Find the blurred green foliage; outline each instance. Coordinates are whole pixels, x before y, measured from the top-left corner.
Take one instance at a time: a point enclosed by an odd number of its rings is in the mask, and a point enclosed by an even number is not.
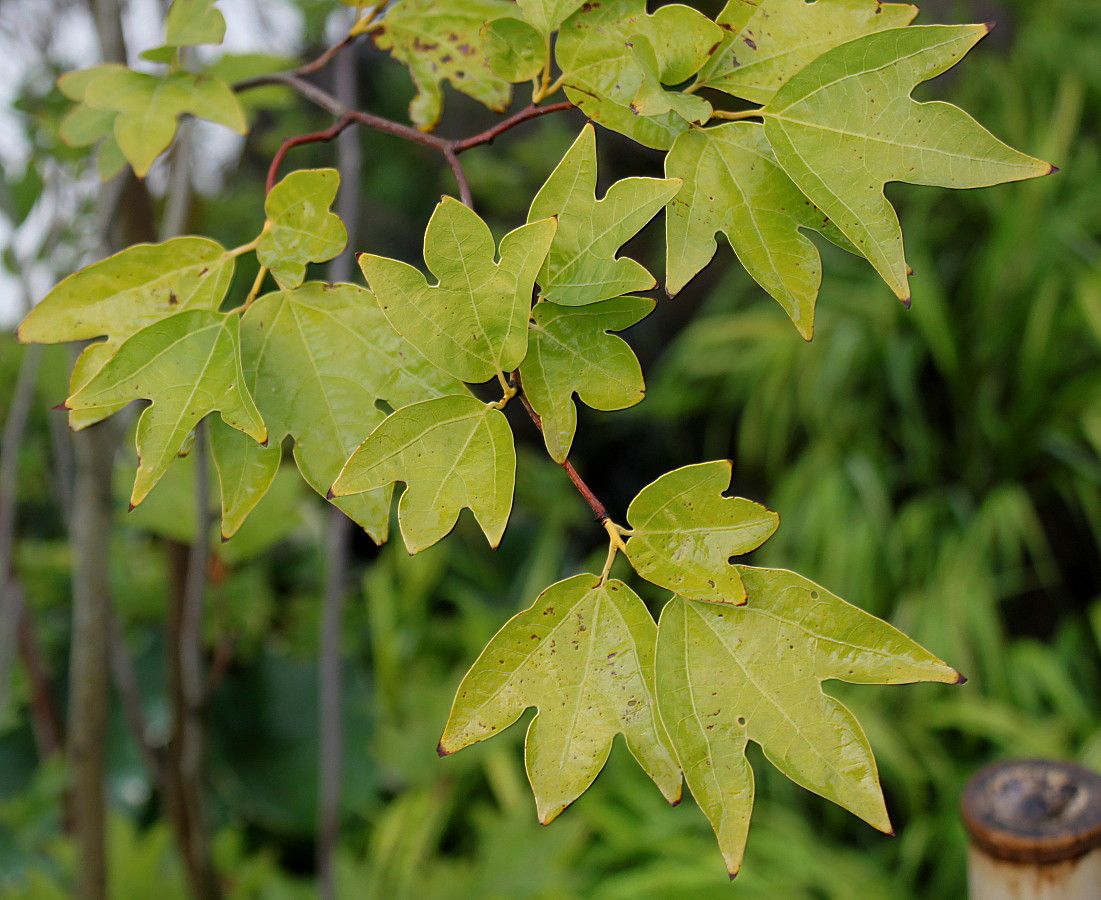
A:
[[[1061,166],[1059,176],[1007,188],[955,193],[895,185],[914,273],[914,308],[904,311],[866,265],[828,247],[815,340],[802,342],[780,309],[726,259],[631,334],[649,352],[647,401],[610,423],[581,415],[577,464],[624,503],[663,464],[731,457],[737,491],[781,512],[782,525],[754,563],[796,569],[903,629],[971,678],[962,689],[830,686],[858,714],[876,751],[898,837],[890,840],[786,781],[756,757],[760,796],[743,874],[729,887],[705,819],[692,805],[672,811],[619,745],[595,786],[549,828],[537,827],[519,752],[522,728],[440,761],[434,750],[456,683],[486,640],[544,584],[579,571],[587,555],[604,556],[599,534],[535,439],[521,457],[516,513],[501,548],[492,554],[465,516],[456,537],[411,559],[397,543],[376,551],[364,538],[354,548],[360,578],[345,618],[345,816],[339,855],[341,895],[350,898],[491,898],[891,900],[963,896],[965,839],[955,810],[962,784],[981,764],[1008,755],[1064,756],[1101,769],[1101,232],[1101,23],[1094,0],[938,5],[941,21],[996,17],[1001,27],[965,66],[923,91],[950,95],[1003,138]],[[218,550],[206,615],[207,642],[230,653],[208,717],[208,762],[217,859],[232,900],[311,898],[318,748],[315,708],[322,506],[290,481],[250,539],[244,533]],[[20,449],[18,568],[54,684],[64,685],[69,587],[57,414],[45,412],[63,396],[68,355],[52,347],[43,357],[28,436]],[[26,707],[28,684],[16,666],[7,709],[0,709],[0,893],[15,900],[61,899],[70,853],[60,834],[61,770],[38,764]],[[191,533],[167,501],[188,487],[189,467],[180,464],[139,513],[120,515],[112,562],[116,605],[135,667],[150,743],[163,742],[167,727],[161,639],[165,589],[164,541]],[[112,897],[184,897],[183,880],[147,774],[118,709],[111,716],[110,764]],[[417,149],[368,133],[360,245],[377,252],[418,259],[421,228],[448,176]],[[571,128],[549,120],[469,155],[470,181],[496,226],[509,227],[571,139]],[[249,140],[242,176],[197,208],[191,226],[228,242],[255,230],[257,178],[281,135],[317,127],[302,110],[288,109]],[[411,92],[400,70],[372,56],[365,98],[372,108],[399,117]],[[6,335],[0,338],[0,385],[14,385],[22,351]],[[608,163],[619,174],[661,174],[621,158],[609,139]],[[456,97],[443,129],[483,114]],[[295,161],[324,163],[328,149],[310,146]],[[635,252],[660,244],[651,232]],[[24,174],[15,194],[34,191]],[[0,389],[0,419],[11,398]]]

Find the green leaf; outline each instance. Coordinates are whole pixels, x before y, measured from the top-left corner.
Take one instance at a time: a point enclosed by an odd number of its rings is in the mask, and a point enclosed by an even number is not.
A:
[[[188,309],[217,310],[230,286],[235,261],[219,243],[205,238],[186,236],[155,244],[138,244],[76,272],[55,286],[21,323],[18,332],[20,341],[50,343],[107,336],[108,340],[85,347],[74,366],[70,382],[70,394],[76,394],[112,356],[124,340],[149,325]],[[122,402],[99,409],[72,409],[69,414],[70,424],[76,431],[102,420],[126,404]]]
[[[880,32],[846,43],[818,57],[783,85],[764,110],[766,134],[778,161],[796,184],[865,255],[902,301],[910,301],[900,222],[882,190],[888,180],[965,189],[1050,174],[1052,165],[1017,152],[995,138],[961,109],[943,102],[918,103],[908,95],[917,84],[949,69],[989,30],[988,25],[907,27]]]
[[[175,458],[196,424],[207,414],[218,410],[226,423],[263,443],[267,438],[267,430],[244,384],[238,337],[239,321],[237,316],[196,310],[183,312],[153,324],[127,339],[87,384],[65,402],[70,409],[97,408],[140,398],[153,401],[138,420],[137,443],[140,462],[130,503],[137,506]]]
[[[152,163],[171,143],[176,134],[178,116],[188,114],[220,124],[244,134],[247,127],[241,107],[229,86],[220,80],[209,76],[180,70],[159,77],[118,66],[101,66],[93,70],[96,74],[87,81],[80,80],[67,85],[66,90],[78,93],[83,87],[83,101],[94,109],[116,113],[113,136],[138,176],[143,178]]]
[[[629,505],[627,516],[633,534],[626,543],[626,555],[637,572],[645,579],[692,599],[725,604],[745,603],[746,590],[739,575],[740,568],[729,564],[730,557],[747,553],[767,540],[776,529],[779,519],[775,513],[749,500],[722,496],[731,481],[732,464],[725,459],[683,467],[665,474],[643,489]]]
[[[25,342],[53,343],[107,336],[115,345],[147,326],[182,311],[193,309],[217,310],[226,294],[234,271],[234,260],[219,243],[206,238],[187,236],[156,244],[138,244],[82,269],[60,281],[19,325],[18,338]]]
[[[517,4],[523,13],[524,18],[538,29],[542,35],[547,36],[556,29],[583,4],[584,0],[517,0]]]
[[[537,77],[542,71],[547,58],[548,46],[540,32],[528,22],[514,18],[501,18],[488,23],[482,33],[489,67],[499,77],[510,82],[519,82]]]
[[[223,15],[213,4],[214,0],[173,0],[165,18],[165,45],[177,47],[207,44],[220,44],[224,39],[226,24]]]
[[[641,368],[636,357],[625,341],[607,332],[622,330],[638,322],[652,311],[655,301],[645,298],[622,297],[579,308],[565,307],[542,301],[533,310],[529,353],[521,367],[524,392],[541,418],[543,435],[551,457],[560,463],[567,458],[576,428],[576,411],[573,400],[574,391],[591,408],[608,411],[629,408],[643,399],[645,388]]]
[[[492,20],[514,15],[516,5],[500,0],[399,0],[388,8],[378,27],[372,32],[376,45],[389,52],[409,69],[418,91],[410,106],[410,119],[419,128],[430,131],[438,121],[442,106],[441,82],[446,80],[455,88],[498,112],[506,110],[511,88],[490,70],[481,32],[484,25]]]
[[[869,33],[908,25],[917,13],[917,7],[909,4],[883,3],[878,0],[818,0],[812,3],[794,0],[730,0],[715,21],[729,30],[725,45],[715,53],[698,80],[701,84],[756,103],[767,103],[783,83],[814,59],[831,48]]]
[[[283,539],[300,524],[301,479],[289,468],[279,469],[279,451],[274,447],[275,467],[264,486],[262,500],[257,513],[235,533],[235,540],[224,545],[212,528],[209,535],[211,552],[230,565],[252,558],[266,551]],[[195,470],[195,451],[175,461],[141,504],[128,513],[119,513],[120,524],[186,543],[192,543],[196,535]],[[238,436],[244,443],[265,451],[269,450],[226,425],[217,416],[206,420],[209,436],[223,433]],[[217,483],[225,484],[220,477],[215,479],[213,472],[208,472],[208,500],[211,507],[217,504],[215,493]],[[226,508],[227,498],[222,496],[222,509]]]
[[[294,288],[303,282],[307,262],[324,262],[338,255],[347,244],[347,233],[341,219],[329,211],[339,188],[339,173],[334,169],[297,170],[286,176],[269,192],[265,201],[266,227],[258,240],[256,253],[261,264],[268,267],[281,288]]]
[[[251,53],[237,54],[226,53],[204,65],[204,72],[229,84],[266,74],[295,68],[300,61],[293,57]],[[294,105],[296,96],[290,88],[282,85],[271,85],[253,89],[236,95],[246,115],[257,109],[285,109]]]
[[[621,294],[654,288],[656,282],[647,270],[632,259],[615,257],[619,248],[642,229],[659,210],[677,194],[679,179],[627,178],[613,184],[602,200],[596,201],[597,169],[595,130],[588,123],[533,200],[528,216],[529,222],[557,215],[558,230],[538,277],[541,296],[558,304],[578,306],[616,297]]]
[[[82,103],[72,108],[64,117],[59,126],[59,135],[66,144],[73,147],[81,147],[90,146],[113,134],[114,124],[117,112],[95,109]]]
[[[438,750],[442,756],[493,735],[515,722],[527,707],[538,707],[525,741],[527,770],[536,800],[539,822],[548,824],[590,786],[609,756],[614,736],[622,733],[632,754],[671,804],[680,801],[681,773],[656,710],[653,694],[653,651],[657,629],[643,602],[626,584],[613,580],[604,584],[594,575],[578,575],[548,587],[530,608],[513,617],[487,645],[460,685]]]
[[[432,366],[388,325],[369,290],[350,284],[333,285],[311,282],[292,290],[274,292],[256,300],[242,317],[241,336],[246,381],[269,429],[270,443],[278,447],[286,435],[293,435],[295,459],[305,481],[324,497],[352,453],[386,416],[379,408],[380,400],[392,407],[404,407],[423,400],[464,392],[463,385]],[[334,501],[379,544],[387,538],[392,488],[388,485]]]
[[[407,549],[413,554],[434,544],[453,528],[463,507],[471,510],[493,548],[500,542],[511,510],[517,460],[512,433],[502,412],[468,395],[437,398],[399,409],[385,419],[348,461],[330,492],[336,497],[373,490],[401,480],[407,485],[398,505],[398,521]]]
[[[687,130],[690,122],[704,122],[710,117],[712,107],[701,98],[663,87],[683,83],[704,64],[713,48],[722,41],[724,31],[698,11],[678,3],[661,7],[652,15],[647,14],[645,0],[606,0],[600,3],[586,3],[563,24],[556,45],[556,60],[564,75],[567,98],[582,108],[590,118],[647,146],[667,150],[680,132]]]
[[[527,353],[527,323],[534,281],[556,231],[555,220],[545,219],[516,228],[500,241],[500,262],[494,262],[494,243],[489,228],[474,212],[452,198],[444,197],[429,221],[424,240],[424,259],[439,284],[430,286],[420,271],[404,262],[368,254],[359,255],[360,265],[390,324],[434,364],[465,382],[479,383],[517,367]]]
[[[811,339],[815,304],[821,280],[821,261],[818,250],[801,229],[818,230],[834,241],[849,244],[778,166],[760,123],[734,122],[705,129],[693,129],[680,136],[666,159],[666,174],[683,178],[684,185],[667,210],[667,292],[672,296],[711,261],[716,249],[715,232],[723,232],[747,272],[780,303],[805,339]]]
[[[240,431],[227,425],[219,418],[210,418],[207,423],[212,457],[215,463],[220,495],[222,540],[227,540],[236,535],[248,516],[269,490],[279,472],[283,452],[279,441],[271,440],[264,446]]]
[[[900,684],[920,681],[961,682],[959,674],[890,625],[850,605],[811,582],[791,572],[738,567],[749,595],[746,607],[729,607],[675,598],[662,610],[657,639],[656,680],[660,709],[694,798],[711,821],[731,875],[739,870],[753,803],[754,775],[743,753],[749,740],[759,743],[767,759],[794,782],[839,804],[882,831],[891,830],[872,752],[859,723],[842,704],[822,692],[821,683],[829,678],[854,683]]]

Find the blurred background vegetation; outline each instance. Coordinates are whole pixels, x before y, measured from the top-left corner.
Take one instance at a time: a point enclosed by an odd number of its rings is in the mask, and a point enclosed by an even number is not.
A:
[[[956,810],[961,785],[981,764],[1010,755],[1058,756],[1101,770],[1101,23],[1095,0],[981,0],[926,5],[919,23],[997,20],[998,28],[960,67],[918,93],[957,101],[1005,141],[1059,165],[1058,176],[967,193],[893,185],[915,274],[913,309],[904,310],[866,264],[828,247],[814,342],[804,344],[777,305],[754,285],[723,247],[708,271],[629,334],[648,372],[648,399],[627,414],[582,414],[573,460],[614,511],[659,473],[693,461],[733,458],[736,491],[780,512],[782,528],[752,561],[797,570],[906,631],[970,677],[966,686],[829,687],[856,711],[875,748],[898,837],[891,840],[781,778],[756,754],[759,797],[743,872],[730,887],[706,821],[690,802],[670,810],[619,744],[595,786],[547,829],[537,826],[519,752],[524,727],[440,761],[434,751],[456,684],[487,638],[545,586],[603,560],[602,532],[524,426],[516,511],[502,548],[492,553],[465,520],[452,538],[412,559],[397,542],[378,550],[357,535],[343,633],[345,767],[337,863],[339,896],[351,898],[630,898],[852,900],[964,897],[964,838]],[[216,864],[230,898],[313,898],[318,764],[317,647],[324,544],[324,504],[289,473],[235,540],[212,549],[204,624],[212,684],[206,718],[206,785]],[[26,429],[17,446],[4,444],[16,519],[13,559],[27,615],[0,623],[0,895],[22,900],[63,898],[72,861],[61,808],[64,766],[50,738],[64,705],[71,630],[68,513],[72,458],[62,414],[49,409],[65,397],[70,351],[51,346],[31,364],[7,327],[0,336],[0,421],[12,422],[17,383],[34,379]],[[139,511],[126,515],[130,459],[120,459],[110,573],[120,641],[115,679],[137,704],[112,706],[108,747],[112,897],[188,897],[148,761],[168,737],[164,621],[174,551],[196,531],[186,514],[194,464],[183,459]],[[434,156],[380,134],[360,133],[363,161],[358,248],[418,261],[424,222],[450,177]],[[256,233],[263,172],[281,137],[325,126],[325,120],[277,95],[263,100],[257,127],[233,160],[237,173],[196,196],[186,227],[236,245]],[[55,137],[63,104],[46,61],[25,71],[10,120],[30,139],[24,165],[4,170],[3,213],[17,229],[58,183],[85,184],[83,154],[65,149]],[[501,228],[514,227],[579,124],[547,117],[464,157],[480,211]],[[365,46],[358,58],[363,107],[400,119],[412,92],[404,71]],[[659,173],[660,157],[601,132],[602,178]],[[52,262],[56,278],[85,260],[77,225],[42,244],[30,268]],[[442,132],[473,134],[489,114],[451,93]],[[320,48],[328,3],[302,0],[302,46]],[[627,250],[660,273],[661,232],[652,226]],[[332,164],[332,147],[295,150],[292,166]],[[8,247],[6,267],[29,272],[27,260]]]

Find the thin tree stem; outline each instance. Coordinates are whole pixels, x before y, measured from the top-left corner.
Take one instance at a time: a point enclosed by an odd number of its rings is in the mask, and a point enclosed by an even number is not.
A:
[[[564,470],[571,481],[590,507],[596,520],[603,525],[609,518],[606,508],[584,481],[567,457],[559,464]],[[523,390],[519,370],[515,370],[510,376],[510,382],[516,387],[519,398],[526,411],[538,430],[542,433],[542,425],[541,418],[532,406]]]
[[[340,803],[343,769],[343,694],[342,671],[343,606],[347,583],[352,522],[335,505],[328,508],[324,553],[324,582],[319,641],[319,667],[318,696],[320,748],[318,789],[317,858],[319,900],[337,900],[335,856],[340,834]],[[339,137],[337,149],[341,186],[335,208],[348,231],[348,247],[329,266],[330,280],[335,283],[351,280],[354,248],[357,242],[362,160],[359,144],[350,132]],[[356,104],[356,59],[351,53],[337,59],[335,74],[337,97],[350,108]]]
[[[280,166],[286,154],[292,147],[331,140],[340,134],[354,122],[431,148],[440,153],[448,163],[456,180],[460,198],[466,206],[473,206],[470,188],[457,155],[474,147],[490,143],[499,135],[528,120],[574,107],[568,100],[544,106],[530,105],[483,132],[464,139],[448,140],[403,124],[361,111],[300,77],[298,73],[276,73],[236,82],[232,88],[239,92],[266,85],[282,85],[294,90],[306,99],[337,117],[337,121],[327,129],[284,139],[269,168],[267,183],[269,192],[274,183]]]
[[[167,751],[163,778],[166,803],[175,831],[191,896],[197,900],[221,900],[222,890],[212,860],[206,834],[202,770],[203,750],[202,715],[206,695],[203,668],[202,617],[209,553],[208,544],[212,518],[208,501],[205,426],[199,423],[190,455],[195,461],[194,497],[196,529],[190,545],[169,542],[168,549],[172,578],[166,633],[169,695],[172,713],[172,728]]]

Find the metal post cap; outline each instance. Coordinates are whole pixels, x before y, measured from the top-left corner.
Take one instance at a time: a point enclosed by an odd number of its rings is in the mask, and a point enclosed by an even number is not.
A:
[[[1010,861],[1050,863],[1077,857],[1101,846],[1101,775],[1071,763],[1051,760],[1034,759],[1005,761],[987,766],[971,777],[962,794],[961,807],[963,822],[974,844],[991,856]]]

